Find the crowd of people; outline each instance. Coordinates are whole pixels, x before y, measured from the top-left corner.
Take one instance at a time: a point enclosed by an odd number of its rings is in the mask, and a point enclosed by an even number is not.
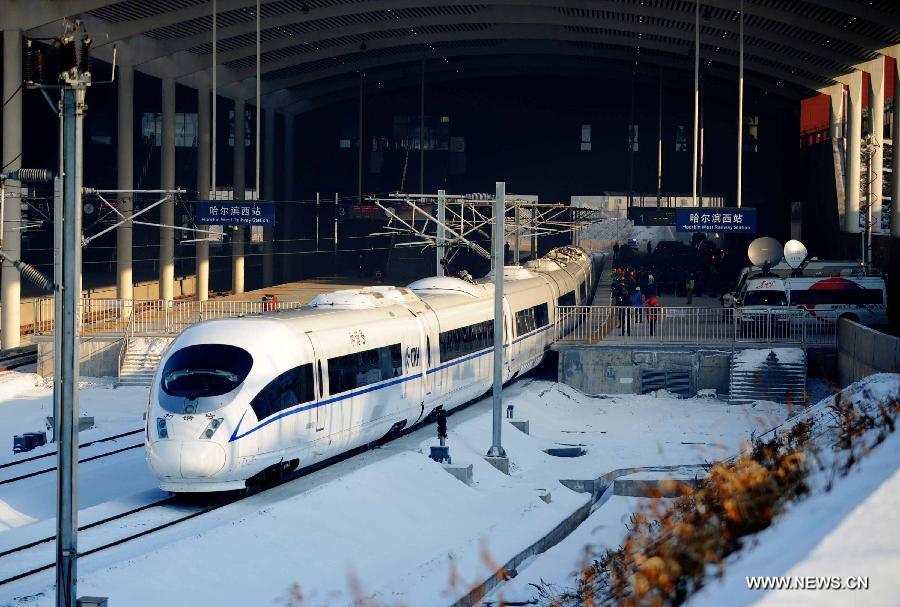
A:
[[[615,269],[611,287],[613,303],[618,309],[618,323],[622,336],[630,335],[632,323],[638,324],[643,322],[645,317],[648,323],[649,336],[654,336],[659,314],[660,304],[657,295],[656,280],[652,273],[646,271],[617,267]]]

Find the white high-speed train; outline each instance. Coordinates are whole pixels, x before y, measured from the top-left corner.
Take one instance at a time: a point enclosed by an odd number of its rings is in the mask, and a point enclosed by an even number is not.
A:
[[[453,277],[424,278],[404,287],[379,286],[321,294],[303,308],[248,317],[207,321],[190,327],[175,339],[162,358],[151,389],[146,432],[146,457],[163,490],[180,493],[244,489],[248,480],[311,465],[411,426],[439,407],[450,410],[482,395],[491,387],[493,350],[493,275],[475,284]],[[537,366],[552,342],[556,306],[586,304],[598,277],[593,258],[580,248],[568,246],[552,250],[543,258],[504,269],[505,381]]]

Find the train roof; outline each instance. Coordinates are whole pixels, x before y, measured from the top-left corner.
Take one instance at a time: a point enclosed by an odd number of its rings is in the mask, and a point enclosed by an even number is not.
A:
[[[485,284],[476,284],[454,277],[443,276],[441,277],[429,277],[421,279],[409,284],[407,288],[418,294],[461,294],[476,298],[481,297],[493,292],[492,286],[489,290]]]

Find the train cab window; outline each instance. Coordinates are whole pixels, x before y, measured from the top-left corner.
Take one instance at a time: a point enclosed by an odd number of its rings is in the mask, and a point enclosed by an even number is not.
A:
[[[308,363],[282,373],[264,387],[250,403],[252,409],[260,421],[274,414],[298,404],[315,400],[312,363]]]
[[[430,336],[426,336],[426,357],[427,367],[431,368],[431,355]]]
[[[329,389],[331,394],[341,393],[402,375],[402,349],[400,343],[387,346],[363,351],[333,358],[328,360]]]
[[[161,387],[164,393],[170,396],[192,399],[222,395],[234,390],[244,381],[253,364],[252,356],[246,351],[239,347],[223,344],[200,344],[185,347],[173,353],[168,359],[163,369],[161,381]]]
[[[574,290],[560,296],[557,301],[557,306],[576,306],[575,294]]]

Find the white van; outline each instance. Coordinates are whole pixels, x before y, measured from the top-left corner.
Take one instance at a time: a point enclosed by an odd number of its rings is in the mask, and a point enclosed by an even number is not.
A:
[[[797,319],[796,310],[805,312],[799,316],[807,322],[826,321],[834,322],[842,316],[867,325],[887,324],[886,301],[886,288],[884,278],[880,276],[808,276],[790,277],[766,276],[746,279],[736,297],[736,317],[739,321],[752,322],[774,316],[776,320]]]

